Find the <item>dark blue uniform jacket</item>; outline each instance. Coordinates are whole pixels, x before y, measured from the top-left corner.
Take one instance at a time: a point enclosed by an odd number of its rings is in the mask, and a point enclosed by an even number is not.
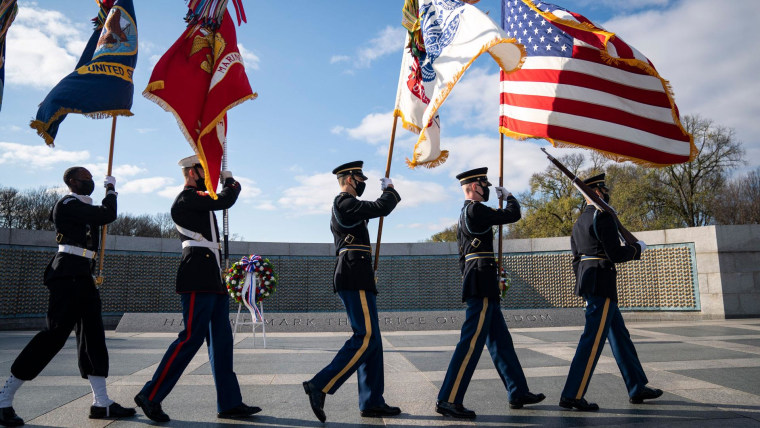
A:
[[[498,280],[497,264],[494,255],[492,226],[516,222],[521,218],[520,205],[513,196],[507,196],[506,205],[503,209],[493,209],[477,201],[466,200],[462,209],[458,223],[457,234],[459,253],[459,263],[463,278],[462,302],[469,298],[478,297],[498,298],[500,294]]]
[[[369,234],[367,228],[368,220],[373,218],[387,216],[401,200],[395,189],[388,187],[376,201],[362,201],[346,192],[341,192],[334,200],[330,225],[335,244],[337,257],[333,285],[333,291],[346,290],[366,290],[378,294],[375,282]]]
[[[572,265],[576,276],[575,294],[579,296],[586,295],[605,297],[617,301],[616,272],[615,264],[640,259],[641,253],[641,248],[638,244],[632,245],[621,243],[616,223],[613,217],[608,213],[598,210],[590,204],[583,211],[574,225],[571,237],[571,246],[573,257]]]

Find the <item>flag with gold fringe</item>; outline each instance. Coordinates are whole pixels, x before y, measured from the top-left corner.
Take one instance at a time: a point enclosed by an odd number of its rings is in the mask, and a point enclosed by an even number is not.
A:
[[[8,29],[14,20],[18,10],[17,0],[2,0],[0,3],[0,108],[1,110],[3,97],[5,69],[5,51],[6,37]]]
[[[235,27],[227,8],[227,1],[215,0],[193,0],[188,3],[189,11],[186,19],[189,25],[185,31],[161,58],[154,68],[148,85],[144,91],[143,95],[174,115],[183,134],[197,155],[206,173],[206,187],[210,196],[216,199],[216,190],[219,180],[226,130],[226,114],[228,110],[247,100],[256,98],[257,94],[253,93],[245,71],[243,60],[238,48]],[[238,22],[246,17],[239,0],[232,0],[238,14]]]
[[[100,9],[97,17],[93,19],[95,28],[74,71],[64,78],[53,88],[40,105],[35,119],[29,124],[45,141],[48,145],[53,146],[60,124],[70,112],[93,118],[104,118],[118,115],[131,116],[134,87],[132,78],[137,59],[138,43],[137,24],[132,0],[97,0]]]
[[[661,77],[650,60],[615,34],[605,30],[581,15],[547,2],[526,0],[502,0],[502,24],[508,33],[529,43],[524,67],[516,72],[501,74],[500,114],[500,131],[507,136],[518,139],[541,138],[548,140],[555,146],[582,147],[592,149],[616,161],[629,161],[648,166],[661,166],[691,161],[697,153],[692,137],[682,125],[669,83]],[[533,28],[529,36],[524,34],[524,28]]]
[[[417,17],[419,28],[424,47],[424,52],[420,52],[419,65],[422,87],[426,96],[430,100],[419,123],[423,125],[411,159],[407,159],[407,164],[413,168],[418,166],[435,167],[445,161],[447,153],[433,146],[434,138],[434,127],[428,126],[436,117],[439,109],[455,85],[469,67],[481,54],[488,52],[504,72],[509,72],[520,68],[525,56],[524,47],[508,37],[505,32],[484,13],[475,6],[459,0],[418,0],[419,4]],[[411,22],[413,13],[408,13],[405,6],[405,22]]]

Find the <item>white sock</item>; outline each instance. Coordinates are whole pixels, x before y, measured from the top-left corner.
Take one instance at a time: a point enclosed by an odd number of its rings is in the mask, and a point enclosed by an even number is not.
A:
[[[17,378],[11,374],[3,387],[0,391],[0,408],[12,407],[14,396],[19,387],[25,382]]]
[[[109,398],[107,393],[106,382],[105,377],[99,376],[87,375],[90,382],[93,394],[93,406],[100,407],[107,407],[111,405],[114,401]]]

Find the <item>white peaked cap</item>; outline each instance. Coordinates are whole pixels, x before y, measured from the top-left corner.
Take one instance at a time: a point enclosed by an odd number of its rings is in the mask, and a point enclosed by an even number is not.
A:
[[[194,165],[201,164],[197,155],[193,155],[184,158],[179,161],[178,164],[180,167],[187,168],[193,167]]]

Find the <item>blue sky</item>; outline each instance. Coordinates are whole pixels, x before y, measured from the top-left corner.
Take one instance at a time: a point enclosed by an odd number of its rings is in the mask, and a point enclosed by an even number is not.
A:
[[[230,212],[230,231],[250,241],[330,242],[329,209],[338,186],[330,171],[341,163],[362,158],[369,181],[365,199],[379,196],[379,177],[384,174],[404,35],[400,22],[402,1],[244,1],[249,22],[236,29],[252,88],[260,95],[229,112],[229,167],[244,186],[241,198]],[[555,3],[582,14],[613,31],[650,58],[662,75],[672,83],[681,114],[698,114],[735,129],[747,152],[745,171],[760,165],[760,83],[756,77],[760,69],[759,38],[754,20],[760,15],[760,1],[740,0],[728,3],[703,0],[564,0]],[[20,13],[8,34],[5,93],[0,118],[0,185],[24,189],[42,186],[62,186],[61,172],[73,164],[87,165],[99,181],[106,171],[110,120],[93,120],[72,114],[63,122],[52,150],[28,126],[41,100],[62,77],[71,72],[91,32],[90,20],[97,12],[93,1],[19,0]],[[498,180],[498,76],[496,64],[486,55],[476,60],[440,111],[443,148],[452,152],[446,164],[434,169],[408,169],[403,161],[410,155],[416,136],[399,127],[390,175],[404,200],[384,223],[383,242],[417,242],[456,222],[462,197],[455,175],[466,169],[489,165],[492,181]],[[184,30],[185,2],[134,0],[139,30],[139,58],[135,73],[134,117],[118,118],[114,167],[121,211],[135,214],[167,212],[182,183],[177,160],[192,153],[171,115],[141,96],[155,63]],[[545,141],[519,142],[505,140],[505,186],[514,193],[527,190],[530,174],[543,170],[549,165],[538,148],[549,146]],[[483,0],[476,5],[498,21],[501,8],[499,0]],[[371,222],[370,231],[374,241],[377,222]],[[570,153],[568,149],[552,149],[555,154]]]

